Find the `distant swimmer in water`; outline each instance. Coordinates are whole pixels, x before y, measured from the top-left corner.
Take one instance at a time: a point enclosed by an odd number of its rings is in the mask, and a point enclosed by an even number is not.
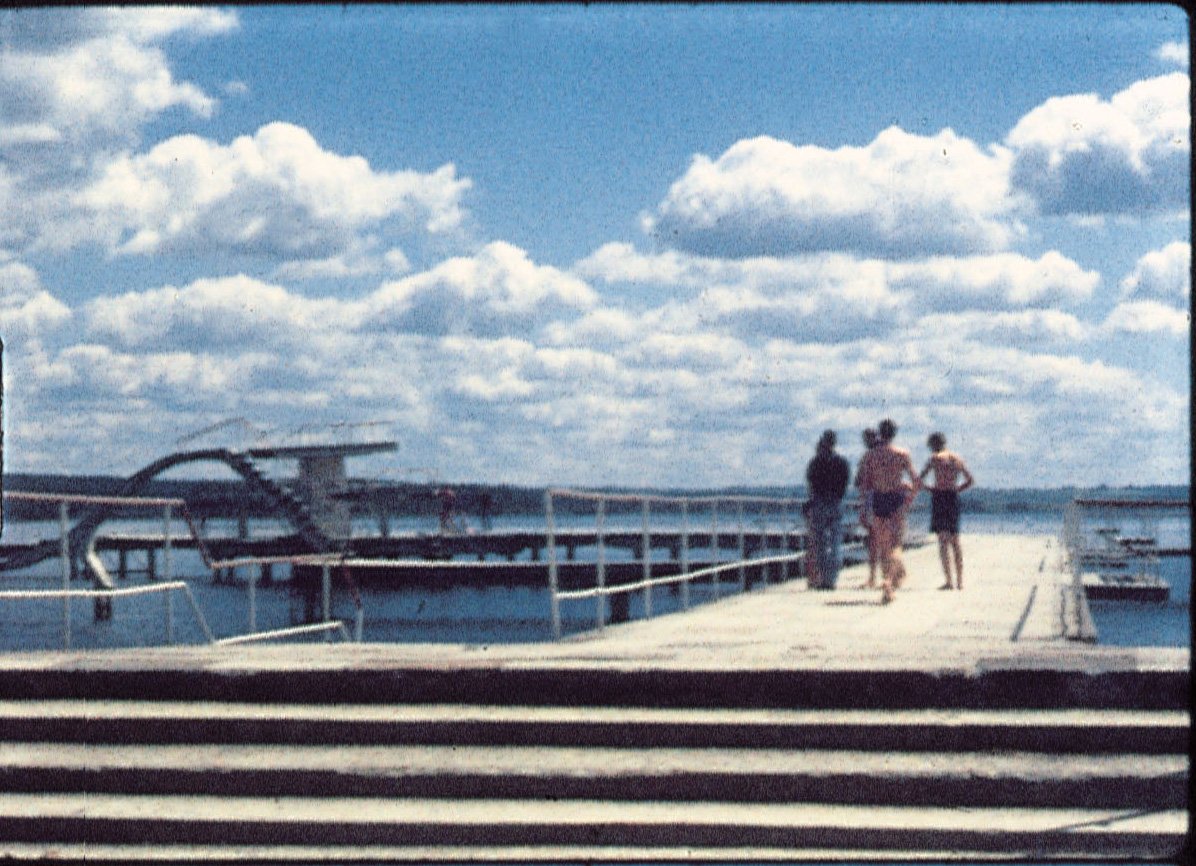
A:
[[[932,507],[930,531],[938,534],[941,561],[946,581],[939,589],[948,590],[952,589],[951,561],[954,560],[954,588],[961,590],[963,561],[959,537],[960,515],[960,504],[959,493],[974,485],[974,480],[962,458],[946,449],[946,437],[940,432],[935,432],[929,437],[927,442],[932,454],[919,477],[923,480],[933,470],[935,478],[931,487]]]
[[[893,444],[898,426],[890,419],[885,419],[878,427],[879,444],[866,453],[860,464],[857,485],[865,497],[871,496],[872,530],[883,575],[882,602],[887,604],[893,600],[895,589],[901,586],[905,578],[905,569],[901,552],[906,512],[921,485],[912,462],[910,452]],[[910,482],[903,482],[906,474]]]

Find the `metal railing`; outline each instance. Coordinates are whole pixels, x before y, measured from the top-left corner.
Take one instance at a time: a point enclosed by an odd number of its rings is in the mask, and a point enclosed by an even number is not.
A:
[[[595,599],[595,627],[600,630],[606,626],[606,599],[617,595],[643,592],[644,616],[649,619],[653,612],[653,589],[679,583],[682,609],[690,608],[690,587],[697,579],[710,578],[716,596],[721,593],[720,574],[734,571],[737,575],[737,589],[746,590],[748,567],[760,567],[766,582],[770,566],[780,565],[780,580],[788,581],[790,565],[803,563],[805,551],[747,558],[748,510],[753,510],[755,531],[759,533],[761,550],[766,550],[772,524],[776,522],[781,550],[791,550],[794,537],[800,537],[796,518],[801,500],[790,498],[739,496],[682,497],[645,494],[614,494],[564,489],[548,489],[544,495],[551,617],[554,638],[560,639],[562,632],[561,601]],[[555,500],[593,501],[596,527],[596,585],[588,589],[561,590],[556,540]],[[607,584],[606,523],[608,502],[639,507],[641,518],[639,557],[642,563],[641,579],[612,586]],[[728,534],[720,530],[720,506],[730,505],[733,513],[730,532],[735,544],[736,559],[695,570],[690,570],[690,505],[709,507],[711,560],[720,557],[722,536]],[[679,574],[652,576],[652,546],[651,517],[653,504],[666,506],[680,513]]]
[[[1097,641],[1097,631],[1088,602],[1084,582],[1085,567],[1130,570],[1136,569],[1139,575],[1159,580],[1159,564],[1157,530],[1159,514],[1171,511],[1190,511],[1190,500],[1151,500],[1076,498],[1066,506],[1061,531],[1061,571],[1070,575],[1064,612],[1063,631],[1069,638],[1088,642]],[[1128,520],[1136,524],[1138,536],[1122,536],[1121,524]],[[1090,525],[1097,519],[1117,518],[1118,526]]]
[[[72,636],[71,599],[88,598],[109,605],[114,598],[163,593],[165,602],[166,643],[173,643],[172,593],[183,592],[208,645],[228,645],[322,632],[329,636],[336,631],[347,641],[348,633],[342,622],[331,620],[330,568],[335,564],[344,564],[344,558],[324,555],[232,560],[222,561],[212,558],[188,511],[184,500],[172,498],[98,496],[17,491],[4,491],[4,499],[59,503],[60,560],[62,565],[62,588],[50,590],[0,590],[0,600],[28,600],[59,599],[63,601],[63,647],[70,649]],[[249,581],[249,634],[220,639],[215,638],[190,588],[184,581],[172,581],[172,539],[171,528],[176,508],[184,519],[206,567],[212,570],[272,562],[311,562],[324,565],[324,622],[256,633],[256,574]],[[117,588],[95,551],[90,546],[85,555],[101,587],[87,590],[71,588],[70,505],[145,507],[161,507],[163,511],[163,549],[162,578],[154,583],[138,587]],[[351,586],[357,607],[356,636],[360,642],[363,616],[360,594]]]
[[[234,569],[240,567],[250,567],[251,571],[247,581],[249,634],[227,639],[220,643],[244,643],[323,631],[327,640],[333,631],[339,631],[348,641],[348,633],[341,621],[332,619],[332,568],[341,568],[355,605],[354,641],[361,642],[364,628],[364,610],[361,596],[354,582],[348,579],[347,567],[382,567],[393,563],[386,561],[351,559],[338,555],[312,554],[269,557],[250,557],[215,561],[210,564],[213,569]],[[321,567],[321,607],[323,618],[320,622],[264,632],[256,632],[257,608],[257,585],[261,571],[252,567],[275,564],[304,565],[316,565]]]

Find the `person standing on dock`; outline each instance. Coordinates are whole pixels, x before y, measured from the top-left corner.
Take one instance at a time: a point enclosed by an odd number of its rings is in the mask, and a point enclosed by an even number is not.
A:
[[[882,570],[883,584],[882,604],[893,600],[895,590],[905,581],[905,569],[901,552],[906,512],[921,486],[909,451],[893,444],[897,429],[896,422],[886,418],[878,426],[879,444],[866,453],[861,463],[856,483],[864,497],[870,494],[873,520],[872,529]],[[911,481],[907,484],[903,483],[906,473]]]
[[[962,458],[946,449],[946,438],[942,432],[935,432],[928,437],[927,445],[933,453],[919,476],[923,480],[933,469],[935,476],[931,489],[932,507],[930,530],[938,535],[941,562],[946,581],[939,589],[952,590],[951,560],[953,555],[954,567],[954,588],[961,591],[963,559],[959,538],[960,510],[959,493],[973,486],[974,480]],[[961,475],[963,479],[962,484],[958,483]]]
[[[851,471],[847,460],[835,452],[836,436],[834,430],[826,430],[819,439],[815,456],[807,466],[806,477],[810,500],[808,523],[811,549],[817,564],[817,589],[835,590],[841,562],[842,516],[841,503],[846,491]]]
[[[876,582],[876,574],[879,560],[875,539],[875,535],[872,529],[873,518],[870,492],[862,492],[859,507],[859,521],[866,534],[865,540],[868,558],[868,580],[865,588],[875,588]],[[868,428],[863,431],[862,436],[866,454],[878,445],[879,441],[877,431],[873,428]],[[857,467],[856,481],[857,487],[860,479],[860,468],[864,462],[862,457],[860,463]]]

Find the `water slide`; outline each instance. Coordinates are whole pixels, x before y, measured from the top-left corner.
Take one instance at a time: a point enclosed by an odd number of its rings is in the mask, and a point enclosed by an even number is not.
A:
[[[310,511],[300,498],[264,475],[246,454],[226,449],[207,449],[173,453],[151,463],[127,478],[115,495],[125,497],[139,496],[151,481],[161,474],[180,465],[198,462],[220,462],[233,470],[253,489],[267,498],[272,504],[276,515],[284,517],[313,552],[325,552],[335,549],[335,545],[313,521]],[[99,527],[119,510],[114,506],[96,506],[85,511],[69,533],[70,554],[74,562],[85,566],[98,586],[113,589],[114,583],[95,550],[95,542]],[[12,550],[0,559],[0,571],[24,568],[61,554],[61,541],[54,539]]]

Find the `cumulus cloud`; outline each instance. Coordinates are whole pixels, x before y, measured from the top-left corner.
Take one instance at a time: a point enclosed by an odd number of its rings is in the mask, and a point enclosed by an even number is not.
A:
[[[1072,346],[1089,338],[1092,332],[1092,327],[1074,315],[1060,310],[1046,309],[993,312],[974,311],[926,315],[913,324],[903,336],[922,341],[938,341],[946,345],[959,342],[978,341],[991,345],[1031,349],[1054,348]]]
[[[7,260],[0,252],[0,334],[7,337],[18,336],[36,338],[66,322],[71,316],[70,309],[43,288],[35,270],[22,262]]]
[[[1053,250],[1034,260],[1013,252],[985,256],[954,258],[938,257],[919,262],[893,263],[887,266],[893,289],[910,292],[916,306],[923,309],[949,310],[984,309],[1014,309],[1072,304],[1089,298],[1100,281],[1098,272],[1084,270],[1075,262]]]
[[[0,198],[0,238],[26,246],[70,231],[63,224],[71,195],[86,184],[94,171],[112,156],[138,144],[145,124],[172,109],[202,118],[211,116],[219,103],[194,83],[176,80],[161,46],[166,38],[179,35],[209,38],[237,27],[236,13],[213,9],[173,8],[21,9],[2,12],[4,37],[0,50],[0,160],[11,195]]]
[[[1190,148],[1189,76],[1182,71],[1137,82],[1106,101],[1096,94],[1081,94],[1051,98],[1021,119],[1005,139],[1014,154],[1011,178],[1015,186],[1031,195],[1043,213],[1079,215],[1133,213],[1186,209],[1188,203]]]
[[[234,349],[244,345],[297,345],[323,331],[352,327],[360,318],[354,305],[333,299],[307,299],[280,287],[242,275],[227,278],[198,280],[182,288],[170,287],[98,298],[88,303],[83,312],[87,333],[93,337],[106,338],[123,347],[157,348],[181,346],[204,346],[207,350]]]
[[[1156,334],[1166,336],[1185,337],[1190,333],[1191,317],[1190,311],[1177,309],[1169,305],[1149,300],[1140,300],[1121,303],[1111,311],[1104,324],[1105,330],[1115,333],[1119,332],[1135,335]]]
[[[596,304],[596,293],[583,281],[559,269],[534,263],[523,250],[504,242],[492,242],[471,257],[452,258],[427,271],[383,286],[368,298],[362,327],[381,330],[406,331],[430,335],[461,335],[498,336],[536,331],[558,316],[582,312]]]
[[[393,218],[410,228],[418,225],[431,233],[456,227],[462,217],[459,200],[471,181],[458,178],[451,163],[427,175],[415,171],[377,172],[360,156],[343,156],[324,150],[305,129],[276,121],[224,147],[194,135],[179,136],[163,142],[144,155],[124,157],[109,164],[100,179],[79,195],[79,204],[95,219],[101,239],[127,254],[219,250],[291,258],[328,258],[351,246],[360,230]]]
[[[644,217],[645,229],[669,247],[705,255],[736,257],[765,255],[780,256],[819,250],[842,250],[885,257],[989,252],[1004,249],[1024,231],[1013,218],[1016,208],[1008,184],[1008,156],[1001,147],[985,150],[947,129],[932,137],[918,136],[891,126],[865,147],[844,147],[834,150],[792,144],[764,136],[737,142],[715,161],[699,154],[651,216]]]
[[[1165,62],[1176,64],[1186,69],[1188,68],[1190,63],[1189,46],[1187,43],[1174,42],[1167,42],[1160,46],[1156,53],[1157,58]]]
[[[25,10],[4,12],[5,41],[0,50],[0,126],[19,132],[7,144],[58,144],[89,148],[133,141],[139,128],[152,117],[176,105],[202,116],[210,115],[216,102],[193,84],[176,81],[158,44],[167,37],[181,32],[206,36],[227,32],[238,25],[234,12],[200,8],[113,9]]]
[[[1173,301],[1190,298],[1191,286],[1191,245],[1185,241],[1176,241],[1158,250],[1149,252],[1139,260],[1132,271],[1123,278],[1120,284],[1123,295],[1128,298]]]

